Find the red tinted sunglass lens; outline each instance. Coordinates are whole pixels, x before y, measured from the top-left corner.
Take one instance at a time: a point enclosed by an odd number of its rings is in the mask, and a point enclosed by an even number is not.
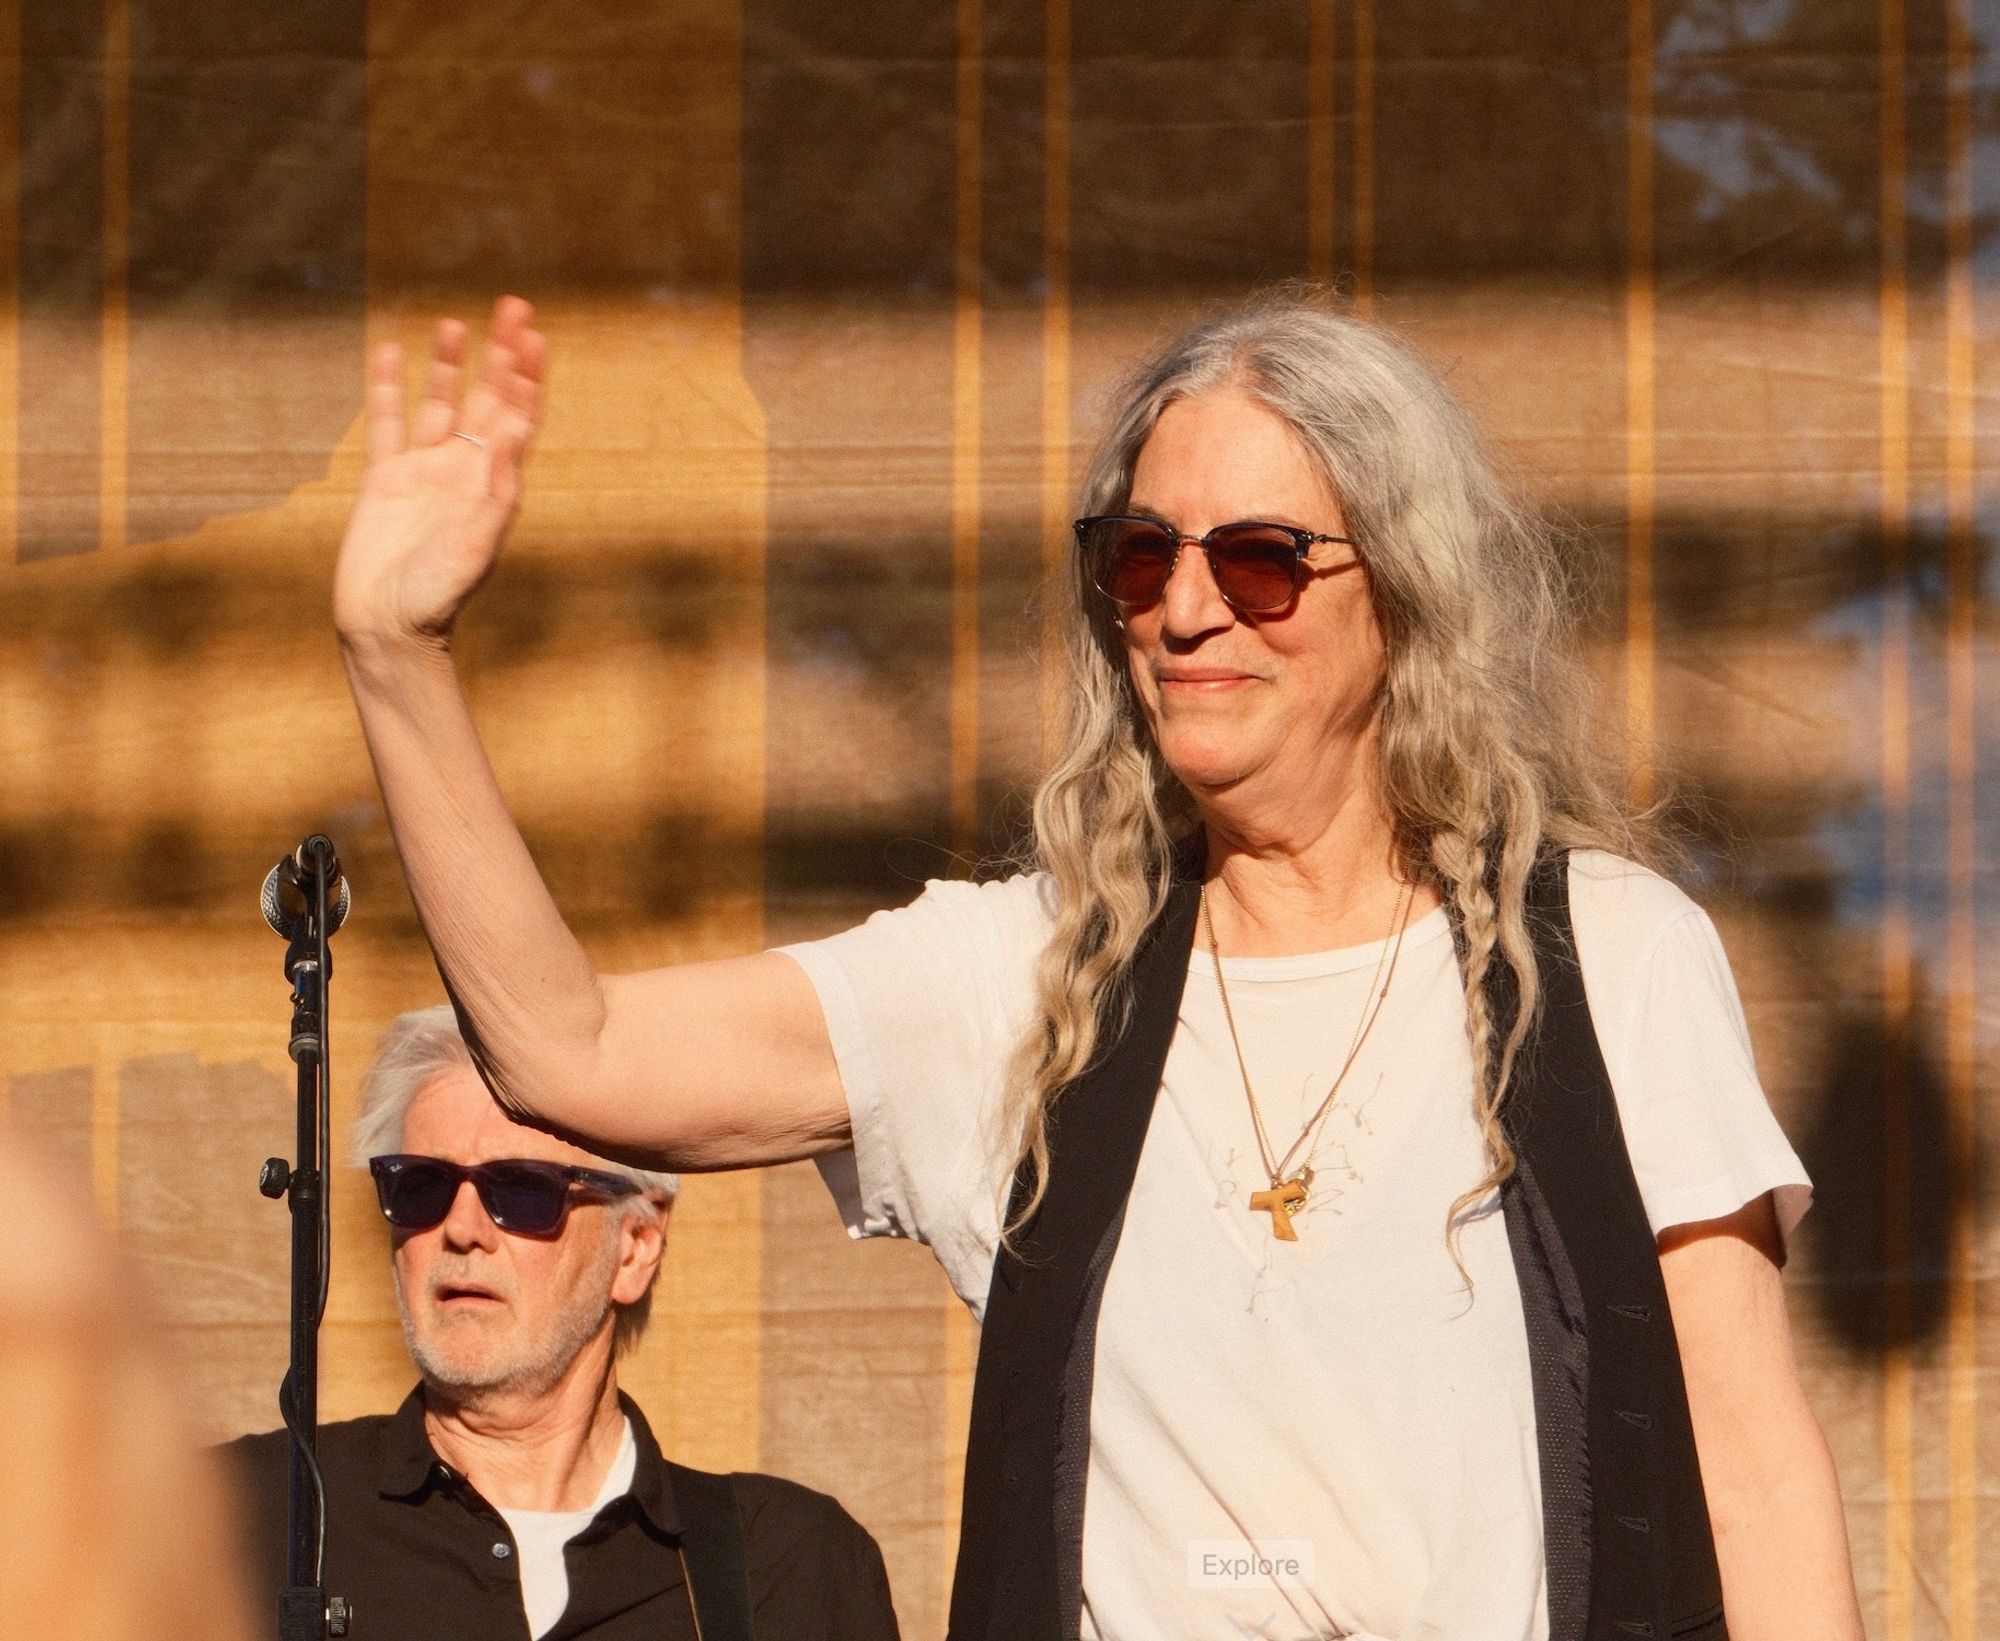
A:
[[[545,1235],[555,1230],[564,1221],[569,1193],[569,1178],[556,1167],[546,1170],[526,1162],[486,1164],[479,1171],[480,1197],[494,1223],[505,1230],[532,1235]]]
[[[442,1223],[449,1212],[460,1181],[457,1171],[437,1162],[411,1162],[376,1171],[377,1196],[387,1221],[401,1229],[425,1230]]]
[[[1208,541],[1210,565],[1219,591],[1234,608],[1247,611],[1269,611],[1283,608],[1297,594],[1300,557],[1295,539],[1287,532],[1260,525],[1228,526],[1213,532]]]
[[[1096,566],[1096,581],[1100,589],[1121,606],[1142,607],[1156,602],[1163,594],[1172,570],[1178,544],[1174,536],[1162,527],[1135,520],[1112,520],[1098,526],[1092,535],[1091,548]]]

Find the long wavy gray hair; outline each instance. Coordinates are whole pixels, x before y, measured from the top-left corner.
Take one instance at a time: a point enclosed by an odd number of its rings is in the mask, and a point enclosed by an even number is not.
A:
[[[1388,651],[1380,708],[1380,780],[1402,869],[1450,898],[1465,935],[1464,985],[1476,1104],[1491,1171],[1452,1206],[1451,1221],[1510,1176],[1515,1158],[1498,1115],[1540,995],[1524,910],[1525,880],[1544,846],[1597,847],[1644,859],[1652,853],[1645,823],[1624,801],[1619,769],[1595,729],[1590,680],[1572,653],[1576,598],[1552,532],[1498,482],[1468,418],[1431,369],[1383,328],[1292,297],[1238,309],[1188,329],[1137,370],[1083,483],[1083,513],[1115,513],[1126,507],[1137,455],[1167,405],[1220,387],[1236,388],[1284,418],[1330,485],[1363,560]],[[1048,1166],[1048,1110],[1126,1018],[1130,962],[1167,896],[1174,848],[1199,826],[1191,799],[1161,759],[1129,680],[1124,640],[1078,553],[1055,590],[1064,664],[1056,757],[1035,798],[1033,863],[1054,878],[1057,924],[1037,970],[1038,1017],[1011,1065],[1004,1116],[1035,1186],[1007,1227],[1011,1235],[1039,1203]],[[1495,961],[1511,966],[1522,1005],[1502,1037],[1486,997]]]

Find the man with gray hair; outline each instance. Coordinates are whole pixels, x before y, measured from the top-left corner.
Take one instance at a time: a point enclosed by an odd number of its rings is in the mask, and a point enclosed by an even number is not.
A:
[[[616,1359],[643,1334],[678,1179],[602,1159],[506,1115],[479,1077],[448,1005],[402,1015],[387,1032],[368,1077],[353,1142],[392,1230],[394,1286],[407,1344],[421,1379],[397,1413],[322,1426],[317,1453],[327,1499],[324,1588],[351,1601],[355,1641],[480,1637],[743,1640],[895,1641],[897,1630],[881,1556],[872,1538],[830,1497],[769,1475],[709,1475],[664,1461],[640,1409],[617,1390]],[[251,1501],[252,1563],[274,1604],[286,1561],[287,1438],[282,1430],[232,1443]]]

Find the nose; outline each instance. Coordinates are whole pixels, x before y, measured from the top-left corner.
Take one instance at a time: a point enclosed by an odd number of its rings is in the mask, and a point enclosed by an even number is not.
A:
[[[492,1250],[498,1246],[499,1231],[487,1213],[471,1180],[461,1180],[449,1211],[440,1228],[445,1247],[453,1251]]]
[[[1191,639],[1234,623],[1235,613],[1221,596],[1206,555],[1197,538],[1183,535],[1178,544],[1177,555],[1162,596],[1162,616],[1165,633],[1176,638]]]

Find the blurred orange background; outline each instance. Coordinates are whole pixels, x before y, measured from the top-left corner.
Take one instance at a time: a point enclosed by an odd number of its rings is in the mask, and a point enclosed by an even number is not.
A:
[[[361,350],[518,289],[538,302],[554,347],[550,412],[513,549],[465,623],[462,666],[504,786],[557,895],[601,966],[635,967],[828,933],[1014,841],[1042,748],[1040,576],[1064,546],[1075,474],[1122,362],[1205,307],[1293,278],[1328,283],[1438,359],[1525,486],[1569,524],[1592,597],[1587,636],[1639,795],[1668,797],[1695,839],[1693,883],[1730,945],[1772,1100],[1820,1188],[1789,1275],[1805,1374],[1841,1467],[1870,1636],[1894,1641],[2000,1632],[2000,1343],[1993,1135],[1996,769],[1994,304],[2000,272],[2000,15],[1964,0],[1171,0],[876,0],[503,0],[447,9],[400,0],[0,0],[0,402],[0,1101],[93,1197],[155,1294],[209,1435],[270,1427],[285,1356],[286,1216],[255,1193],[256,1164],[291,1144],[283,950],[255,914],[262,874],[309,829],[334,835],[357,894],[332,986],[337,1123],[385,1021],[438,996],[345,695],[326,611],[330,560],[358,473]],[[942,1634],[974,1338],[921,1247],[849,1247],[810,1168],[692,1180],[677,1213],[654,1331],[626,1373],[673,1456],[701,1466],[771,1468],[836,1492],[883,1541],[909,1637]],[[338,1178],[323,1413],[388,1409],[410,1383],[366,1179]]]

